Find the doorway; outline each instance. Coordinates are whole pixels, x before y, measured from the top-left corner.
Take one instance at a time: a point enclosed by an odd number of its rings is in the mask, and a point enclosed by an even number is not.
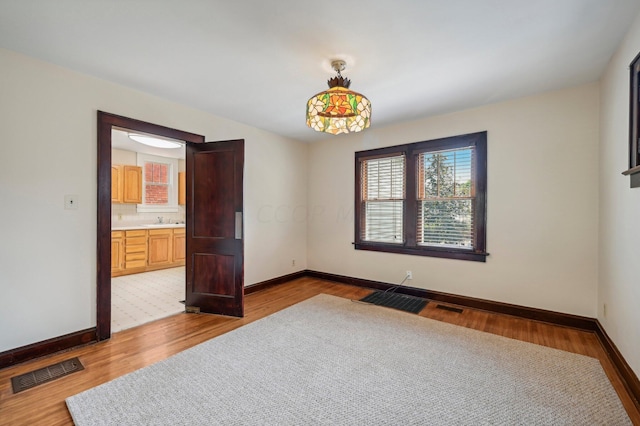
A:
[[[113,128],[112,133],[112,192],[111,305],[111,333],[117,332],[185,311],[186,287],[185,259],[186,201],[186,147],[184,141],[162,138],[129,129]]]
[[[114,128],[126,129],[147,134],[184,141],[188,143],[197,144],[204,143],[204,136],[178,130],[137,120],[98,111],[98,198],[97,221],[97,340],[109,339],[111,332],[111,307],[112,297],[111,274],[112,242],[111,238],[112,198],[112,169],[112,132]]]

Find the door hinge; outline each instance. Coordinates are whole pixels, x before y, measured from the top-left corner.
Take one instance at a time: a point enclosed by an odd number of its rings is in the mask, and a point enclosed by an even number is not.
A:
[[[200,312],[200,307],[192,306],[185,306],[185,312],[188,313],[192,313],[199,314]]]

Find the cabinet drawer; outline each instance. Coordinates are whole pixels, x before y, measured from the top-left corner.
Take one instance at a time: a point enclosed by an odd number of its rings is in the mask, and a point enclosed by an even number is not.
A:
[[[150,236],[153,235],[169,235],[172,233],[172,229],[171,228],[168,228],[164,229],[160,229],[150,230],[148,231]]]
[[[125,268],[128,269],[134,268],[145,267],[146,265],[146,260],[135,260],[131,261],[125,261]]]
[[[146,237],[127,237],[126,240],[126,244],[127,246],[131,245],[133,246],[142,245],[146,245]]]
[[[126,237],[146,237],[147,230],[143,230],[129,230],[125,231],[126,233]]]
[[[140,252],[138,253],[126,253],[125,256],[125,261],[127,262],[137,260],[142,260],[146,261],[146,257],[147,257],[145,252]]]
[[[129,254],[130,253],[139,253],[146,254],[147,250],[146,244],[144,245],[136,245],[132,246],[127,244],[126,246],[125,244],[125,253]]]
[[[124,231],[113,231],[111,232],[112,238],[122,238],[124,235]]]
[[[185,234],[185,228],[174,228],[173,230],[175,235]]]

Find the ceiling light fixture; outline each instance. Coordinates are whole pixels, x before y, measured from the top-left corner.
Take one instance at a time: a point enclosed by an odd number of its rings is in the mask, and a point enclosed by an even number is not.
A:
[[[317,131],[336,134],[362,131],[370,126],[371,108],[371,103],[365,96],[349,90],[350,80],[341,76],[341,72],[346,68],[346,62],[342,60],[334,60],[331,64],[338,76],[328,80],[329,90],[318,93],[307,101],[306,122],[308,126]]]
[[[182,147],[182,144],[172,141],[151,136],[144,135],[138,134],[128,133],[128,137],[133,140],[140,143],[150,146],[158,148],[173,149]]]

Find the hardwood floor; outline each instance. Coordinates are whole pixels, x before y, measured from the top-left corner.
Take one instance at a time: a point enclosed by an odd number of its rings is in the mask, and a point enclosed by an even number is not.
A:
[[[166,358],[188,348],[321,293],[353,299],[359,299],[370,293],[371,290],[306,277],[245,296],[245,315],[242,319],[208,315],[180,314],[117,333],[108,341],[87,346],[0,370],[0,425],[73,425],[65,404],[65,398]],[[430,302],[420,314],[425,317],[512,338],[589,356],[599,359],[634,424],[640,426],[640,413],[627,393],[594,333],[465,308],[461,314],[436,308],[438,303]],[[14,395],[11,388],[10,378],[75,356],[79,357],[84,366],[84,370]]]

